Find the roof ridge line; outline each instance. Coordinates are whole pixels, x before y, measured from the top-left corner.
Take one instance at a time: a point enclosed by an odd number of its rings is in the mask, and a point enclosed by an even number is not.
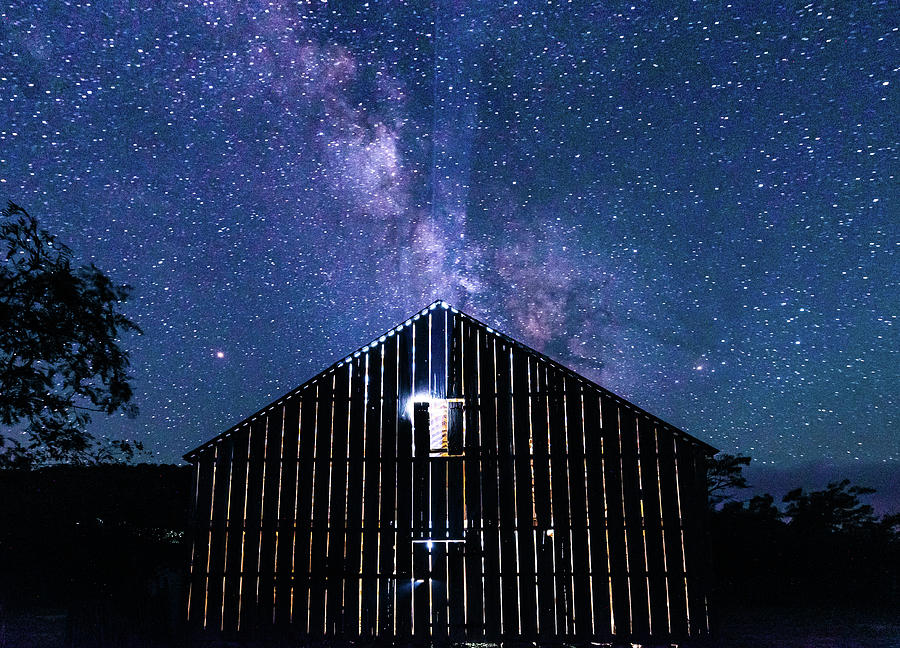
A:
[[[569,375],[605,393],[621,404],[661,422],[666,426],[706,447],[710,451],[719,452],[714,447],[656,416],[550,357],[498,330],[452,305],[445,300],[437,299],[366,344],[327,366],[297,386],[234,425],[184,454],[182,458],[187,459],[199,451],[217,442],[239,428],[252,422],[262,414],[281,404],[288,398],[299,392],[324,375],[329,374],[363,354],[374,348],[430,312],[440,307],[454,314],[459,314],[485,329],[487,333],[495,335]]]

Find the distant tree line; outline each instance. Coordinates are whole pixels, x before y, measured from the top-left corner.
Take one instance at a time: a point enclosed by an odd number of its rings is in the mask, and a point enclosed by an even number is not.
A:
[[[793,605],[852,606],[871,605],[897,607],[900,599],[900,514],[878,516],[861,498],[873,493],[874,489],[850,484],[849,480],[831,482],[822,490],[812,491],[796,488],[785,494],[778,503],[771,494],[756,495],[744,500],[738,499],[740,491],[749,487],[741,469],[750,463],[750,457],[720,454],[711,463],[709,473],[710,511],[710,536],[719,604],[772,606]]]

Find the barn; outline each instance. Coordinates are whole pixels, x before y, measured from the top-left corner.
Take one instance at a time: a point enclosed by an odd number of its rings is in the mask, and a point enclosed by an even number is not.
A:
[[[570,641],[604,643],[674,643],[709,634],[705,462],[715,449],[457,309],[439,300],[184,457],[195,467],[188,620],[200,632],[240,635],[282,630],[296,636],[358,638],[431,642]]]

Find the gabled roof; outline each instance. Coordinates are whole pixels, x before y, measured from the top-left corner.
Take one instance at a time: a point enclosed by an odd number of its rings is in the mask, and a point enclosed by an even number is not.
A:
[[[211,446],[234,431],[256,419],[272,408],[282,405],[285,400],[300,392],[320,378],[333,372],[340,367],[385,342],[387,338],[396,334],[430,311],[440,308],[449,310],[454,314],[478,326],[488,333],[495,336],[510,345],[516,347],[567,375],[574,378],[611,398],[620,404],[636,412],[660,421],[661,419],[543,354],[500,332],[471,316],[461,311],[444,300],[436,300],[400,324],[389,329],[381,335],[342,358],[274,401],[225,431],[183,455],[184,460],[192,461],[199,452]],[[718,453],[717,449],[670,424],[665,423],[671,430],[694,442],[709,454]]]

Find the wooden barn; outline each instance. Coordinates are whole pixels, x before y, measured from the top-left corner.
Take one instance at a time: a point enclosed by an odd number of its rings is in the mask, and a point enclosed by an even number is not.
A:
[[[714,449],[529,348],[439,300],[185,457],[194,467],[194,516],[188,613],[190,624],[214,633],[288,632],[295,635],[462,641],[555,640],[605,642],[677,642],[709,634],[705,463]]]

